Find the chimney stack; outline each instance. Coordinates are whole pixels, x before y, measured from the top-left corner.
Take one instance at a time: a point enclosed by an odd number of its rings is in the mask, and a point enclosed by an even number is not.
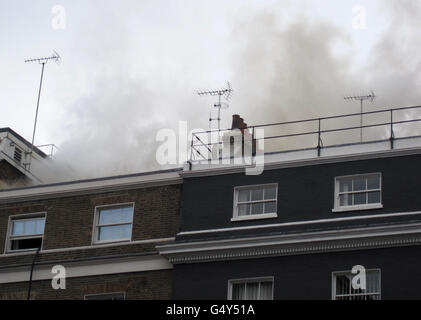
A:
[[[245,123],[243,118],[240,117],[240,115],[236,114],[233,115],[232,124],[232,130],[236,129],[240,129],[243,135],[244,133],[244,129],[248,128],[247,127],[247,123]]]

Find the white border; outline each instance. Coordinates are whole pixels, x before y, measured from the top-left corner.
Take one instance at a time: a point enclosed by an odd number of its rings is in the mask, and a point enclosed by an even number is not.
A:
[[[273,218],[278,218],[277,212],[278,208],[278,183],[274,182],[275,183],[269,183],[250,185],[243,185],[234,187],[233,206],[233,216],[231,219],[232,222],[238,221],[251,220],[255,220]],[[264,188],[268,186],[275,186],[276,190],[276,211],[272,213],[266,213],[251,215],[242,216],[238,216],[238,204],[237,206],[238,198],[238,190],[247,190],[255,188]]]
[[[175,237],[170,237],[168,238],[158,238],[142,240],[137,240],[129,242],[116,242],[103,244],[87,245],[89,246],[70,247],[58,248],[52,249],[40,250],[40,254],[47,253],[65,252],[70,251],[85,250],[111,247],[142,244],[154,243],[158,243],[171,242],[175,240]],[[33,254],[33,251],[28,252],[12,252],[4,254],[0,254],[0,258],[7,256],[13,256]]]
[[[234,283],[253,282],[258,282],[271,281],[272,283],[272,295],[271,299],[272,301],[274,297],[274,293],[275,285],[274,276],[268,276],[264,277],[256,277],[248,278],[234,279],[230,279],[228,280],[227,291],[227,300],[232,300],[232,284]],[[258,299],[261,301],[263,300]]]
[[[98,205],[94,207],[94,219],[93,224],[92,239],[91,244],[93,245],[110,243],[123,242],[132,242],[133,230],[134,218],[135,202],[126,202],[124,203],[119,203],[103,205]],[[125,239],[103,240],[97,240],[98,233],[97,228],[97,224],[99,216],[98,211],[98,209],[109,207],[115,207],[130,206],[128,205],[132,205],[133,210],[131,226],[131,234],[130,238]]]
[[[44,240],[45,230],[47,223],[47,213],[46,211],[43,211],[39,212],[21,214],[17,214],[11,215],[8,218],[8,222],[5,242],[3,254],[8,255],[16,253],[32,253],[38,249],[30,249],[14,250],[10,250],[10,237],[12,226],[12,221],[18,218],[26,219],[41,217],[45,217],[44,233],[42,234],[40,251],[42,251]]]
[[[331,293],[331,299],[335,301],[337,301],[336,296],[336,285],[335,281],[337,273],[338,274],[342,274],[351,273],[351,270],[347,270],[343,271],[334,271],[330,274],[332,274],[331,282],[332,280]],[[382,279],[381,268],[375,268],[373,269],[366,269],[366,273],[368,271],[379,271],[379,281],[380,297],[380,301],[382,298]]]
[[[59,263],[66,268],[66,278],[73,278],[114,274],[118,274],[139,272],[161,270],[169,270],[173,269],[173,265],[166,259],[158,254],[151,255],[128,257],[118,257],[110,259],[94,259],[83,261],[63,261]],[[31,267],[29,264],[22,267],[12,266],[0,269],[0,284],[4,283],[27,282],[29,278]],[[39,263],[33,271],[33,281],[44,280],[52,280],[54,275],[51,271],[56,262],[52,262],[40,265]]]
[[[288,226],[303,225],[309,224],[328,223],[336,222],[368,219],[381,218],[401,216],[409,216],[414,215],[421,214],[421,211],[415,211],[411,212],[390,213],[370,215],[356,216],[336,218],[330,218],[314,220],[298,221],[282,223],[270,224],[257,225],[236,227],[232,227],[215,229],[210,229],[190,231],[184,231],[177,234],[178,236],[187,235],[207,233],[223,232],[254,229],[271,228]]]
[[[365,210],[378,209],[383,208],[382,200],[382,195],[383,191],[382,186],[382,172],[370,172],[372,173],[352,174],[354,175],[336,176],[334,179],[334,206],[331,212],[343,212],[352,211]],[[373,175],[380,175],[380,182],[379,186],[380,192],[380,203],[367,204],[359,205],[344,206],[340,206],[339,201],[339,180],[342,179],[360,177],[366,177]]]

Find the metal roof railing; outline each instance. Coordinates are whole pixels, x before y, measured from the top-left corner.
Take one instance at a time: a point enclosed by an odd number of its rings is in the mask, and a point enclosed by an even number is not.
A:
[[[304,150],[313,149],[317,149],[317,155],[320,156],[323,148],[343,145],[348,143],[340,143],[339,139],[333,135],[341,133],[346,133],[346,138],[351,139],[350,144],[366,143],[382,141],[390,141],[390,149],[393,149],[395,140],[404,138],[417,137],[421,136],[421,125],[417,128],[409,127],[410,124],[418,124],[421,120],[421,106],[413,106],[409,107],[404,107],[372,111],[307,119],[249,126],[245,128],[257,144],[260,140],[269,141],[273,141],[283,139],[284,143],[275,143],[270,152],[279,152]],[[201,160],[212,160],[215,146],[223,146],[222,136],[226,133],[232,131],[232,129],[223,129],[221,130],[211,130],[192,133],[191,147],[190,152],[190,162]],[[376,128],[380,128],[379,132],[366,134],[367,138],[363,139],[357,139],[357,135],[353,136],[350,132],[363,130],[368,131]],[[307,137],[304,142],[304,147],[300,148],[294,148],[295,143],[289,143],[287,139],[297,138],[299,137]],[[275,131],[274,133],[267,136],[256,138],[256,129],[264,129],[266,135],[266,131]],[[352,124],[352,118],[360,117],[358,120],[366,118],[365,124],[361,125],[362,122],[357,125]],[[294,129],[287,129],[292,125],[298,127],[307,126],[306,130],[298,132]],[[375,121],[371,122],[366,120],[372,116]],[[284,129],[288,133],[277,133]],[[410,115],[411,111],[415,111],[416,115]],[[398,130],[402,133],[399,137],[397,134]],[[406,130],[401,128],[406,125]]]

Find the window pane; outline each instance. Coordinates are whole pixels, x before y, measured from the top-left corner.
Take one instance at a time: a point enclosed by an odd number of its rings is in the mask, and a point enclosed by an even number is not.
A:
[[[258,214],[262,214],[263,212],[263,203],[258,203],[256,204],[252,204],[251,207],[252,207],[251,210],[251,214],[253,215]]]
[[[250,190],[242,190],[238,191],[238,202],[245,202],[250,201]]]
[[[375,270],[367,270],[366,273],[366,290],[352,288],[351,280],[354,275],[350,273],[337,275],[335,276],[336,296],[335,298],[339,300],[376,300],[380,299],[380,275],[379,271]],[[372,295],[371,293],[377,293],[376,295]]]
[[[273,202],[268,202],[264,203],[264,213],[276,213],[276,203],[275,201]]]
[[[17,250],[32,249],[36,249],[41,248],[42,240],[42,238],[30,238],[28,239],[20,239],[12,240],[11,243],[11,250]]]
[[[353,191],[367,190],[366,189],[366,178],[355,178],[353,181]]]
[[[13,222],[12,232],[12,236],[19,236],[28,235],[39,234],[43,234],[44,231],[45,219],[40,219],[39,218],[35,219],[15,220]]]
[[[352,204],[352,195],[348,194],[343,194],[339,196],[340,202],[340,206],[351,206]]]
[[[356,193],[352,196],[354,196],[354,205],[366,204],[367,202],[367,193]]]
[[[123,225],[112,226],[100,227],[99,230],[99,240],[111,240],[126,239],[130,239],[131,237],[131,233],[132,225],[130,224],[127,224]]]
[[[232,300],[245,300],[245,283],[234,283],[236,284],[232,284]]]
[[[348,178],[346,179],[341,179],[339,185],[340,183],[340,192],[348,192],[352,191],[352,179],[348,179]]]
[[[106,224],[114,224],[128,222],[132,222],[133,208],[132,206],[128,207],[112,208],[100,209],[99,224],[103,225]]]
[[[246,299],[249,300],[258,300],[259,295],[258,297],[259,283],[257,282],[255,283],[247,283],[246,286]]]
[[[367,189],[379,189],[380,187],[380,175],[376,175],[374,176],[369,176],[367,180]]]
[[[24,233],[24,225],[23,221],[15,221],[13,222],[12,235],[23,235]]]
[[[243,216],[250,215],[250,205],[246,204],[242,204],[244,205],[238,205],[238,216]]]
[[[40,220],[36,220],[36,225],[35,230],[36,234],[43,234],[44,232],[45,223],[45,219],[38,219]]]
[[[276,191],[276,187],[271,187],[269,188],[265,188],[265,192],[264,196],[265,200],[273,199],[277,199]]]
[[[368,203],[380,203],[380,192],[369,192],[368,195]]]
[[[273,283],[270,281],[266,281],[268,282],[261,282],[260,293],[260,300],[272,300],[273,296]]]
[[[380,276],[378,271],[370,271],[366,272],[366,283],[367,293],[379,293],[380,291]]]
[[[256,190],[251,190],[251,200],[254,201],[263,200],[263,189],[254,189]]]
[[[337,275],[336,278],[336,294],[338,295],[349,294],[350,292],[350,284],[351,286],[350,279],[345,275]]]

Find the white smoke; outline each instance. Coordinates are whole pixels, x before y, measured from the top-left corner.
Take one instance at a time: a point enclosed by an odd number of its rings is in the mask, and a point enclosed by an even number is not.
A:
[[[266,10],[246,16],[237,16],[232,22],[232,48],[223,48],[232,59],[231,70],[222,73],[231,74],[235,92],[228,114],[225,110],[225,124],[229,125],[230,112],[240,114],[249,125],[359,112],[359,104],[347,102],[342,98],[347,95],[366,93],[373,89],[378,96],[374,104],[367,104],[366,111],[402,106],[420,104],[421,39],[417,34],[421,26],[420,1],[382,1],[385,15],[389,24],[384,32],[373,46],[366,61],[357,63],[355,54],[358,50],[348,32],[329,20],[311,18],[307,15],[297,15],[289,18],[288,23],[282,23],[275,13]],[[69,179],[121,174],[163,168],[155,162],[155,153],[159,144],[155,141],[156,132],[164,127],[177,129],[178,120],[187,120],[191,128],[206,127],[209,101],[194,98],[194,90],[198,89],[196,80],[204,76],[200,67],[200,51],[196,50],[195,64],[183,66],[183,72],[173,71],[168,61],[162,62],[168,65],[169,73],[168,80],[162,72],[157,78],[149,74],[133,76],[130,72],[134,62],[123,54],[130,51],[131,43],[125,35],[122,48],[114,48],[110,39],[130,32],[123,27],[115,30],[110,27],[102,33],[109,50],[96,62],[100,71],[90,78],[93,82],[89,91],[68,106],[63,131],[66,137],[56,158],[59,168],[64,162],[74,170],[59,170],[56,179]],[[108,63],[117,59],[123,61],[120,68],[110,68]],[[215,85],[223,85],[225,78]]]

